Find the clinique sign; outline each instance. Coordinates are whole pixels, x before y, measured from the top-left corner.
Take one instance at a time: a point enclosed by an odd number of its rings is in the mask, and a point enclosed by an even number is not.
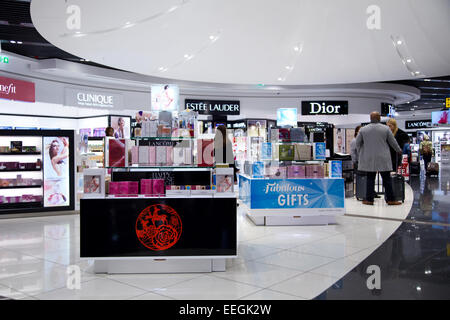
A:
[[[70,106],[80,107],[99,108],[121,108],[123,105],[123,95],[111,92],[97,91],[84,90],[80,88],[65,88],[65,105]]]
[[[302,101],[302,115],[348,115],[348,101]]]
[[[114,100],[112,95],[91,94],[79,92],[77,95],[78,104],[80,105],[91,106],[112,107],[114,106]]]

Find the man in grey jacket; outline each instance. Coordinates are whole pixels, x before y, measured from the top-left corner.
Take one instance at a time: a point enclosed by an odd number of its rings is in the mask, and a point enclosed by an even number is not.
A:
[[[403,153],[395,139],[389,127],[380,123],[381,118],[379,112],[371,112],[370,117],[371,123],[360,129],[356,139],[356,146],[359,157],[358,166],[358,171],[363,171],[367,173],[367,197],[362,204],[373,205],[374,197],[374,190],[376,173],[380,172],[385,190],[385,199],[388,205],[400,205],[402,202],[395,201],[390,173],[393,170],[392,165],[389,144],[397,153]]]

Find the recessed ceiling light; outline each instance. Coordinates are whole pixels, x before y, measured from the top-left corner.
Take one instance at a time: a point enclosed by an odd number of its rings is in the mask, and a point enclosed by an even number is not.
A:
[[[285,67],[287,70],[291,70],[293,68],[291,66],[287,66]]]
[[[401,39],[400,41],[399,39],[397,42],[397,45],[401,45],[402,43]]]
[[[298,51],[301,49],[297,46],[295,46],[294,49],[294,51]]]
[[[424,81],[432,81],[429,79],[424,79]]]
[[[408,63],[411,63],[412,61],[412,59],[406,59],[407,64]]]
[[[17,41],[17,44],[22,44],[24,42],[21,41]]]
[[[420,71],[416,71],[413,73],[417,74],[420,74]]]
[[[283,81],[283,78],[280,77],[279,76],[278,81]]]
[[[17,41],[11,40],[10,43],[15,44],[16,42]]]

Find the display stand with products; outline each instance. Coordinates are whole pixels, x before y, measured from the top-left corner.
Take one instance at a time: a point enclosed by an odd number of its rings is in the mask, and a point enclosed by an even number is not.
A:
[[[257,225],[311,225],[336,223],[335,216],[345,214],[345,185],[342,176],[342,162],[334,160],[326,164],[326,147],[324,142],[313,143],[292,141],[292,136],[297,140],[304,141],[304,136],[296,131],[300,128],[286,129],[271,129],[270,141],[271,146],[266,143],[262,144],[258,161],[251,162],[247,161],[244,166],[244,173],[239,176],[239,198],[246,208],[248,217]]]
[[[131,139],[107,139],[105,160],[107,169],[111,170],[111,180],[105,182],[105,196],[101,193],[92,193],[81,201],[80,210],[81,258],[94,259],[94,270],[98,273],[157,273],[225,271],[225,258],[234,258],[237,254],[237,206],[235,194],[227,188],[230,174],[225,168],[214,169],[213,146],[212,140],[198,139],[194,136],[180,136],[171,129],[171,134],[163,137],[154,136],[138,137]],[[85,181],[92,181],[93,190],[102,178],[94,172],[87,172],[91,177]],[[220,181],[220,189],[213,184],[212,180]]]
[[[67,130],[0,130],[0,214],[20,213],[62,210],[74,210],[74,190],[73,186],[74,158],[74,132]]]

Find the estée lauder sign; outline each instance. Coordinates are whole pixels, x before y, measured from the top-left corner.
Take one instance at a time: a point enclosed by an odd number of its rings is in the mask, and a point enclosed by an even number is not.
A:
[[[203,100],[185,99],[185,108],[194,111],[198,112],[199,114],[220,115],[240,115],[240,101],[233,101],[211,100]]]
[[[20,101],[31,102],[35,102],[35,83],[31,82],[20,80],[3,77],[0,77],[0,98],[11,100]]]
[[[302,101],[302,115],[348,115],[348,101]]]

